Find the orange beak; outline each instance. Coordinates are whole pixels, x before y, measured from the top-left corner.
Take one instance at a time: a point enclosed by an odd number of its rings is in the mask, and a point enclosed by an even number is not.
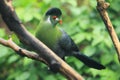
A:
[[[62,20],[59,20],[59,24],[62,24]]]

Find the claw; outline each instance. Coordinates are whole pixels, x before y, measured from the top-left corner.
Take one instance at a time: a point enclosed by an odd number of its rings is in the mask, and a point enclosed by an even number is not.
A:
[[[52,61],[49,67],[50,67],[50,70],[55,73],[59,72],[60,68],[61,65],[59,65],[61,64],[55,61]]]

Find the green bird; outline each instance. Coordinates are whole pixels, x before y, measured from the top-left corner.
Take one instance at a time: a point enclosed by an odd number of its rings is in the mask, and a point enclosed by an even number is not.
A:
[[[52,8],[48,10],[45,14],[43,18],[43,20],[41,20],[39,27],[37,29],[36,34],[35,34],[37,38],[41,41],[53,51],[61,58],[64,60],[65,58],[65,56],[74,56],[81,61],[86,65],[89,67],[97,69],[105,69],[105,67],[101,64],[93,60],[80,52],[79,49],[74,42],[66,32],[60,28],[56,26],[58,22],[59,23],[61,24],[62,22],[61,17],[62,13],[60,9],[58,8]]]

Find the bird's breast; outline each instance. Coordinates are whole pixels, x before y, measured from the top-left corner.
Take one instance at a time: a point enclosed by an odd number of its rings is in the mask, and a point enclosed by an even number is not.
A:
[[[47,46],[51,49],[53,49],[57,43],[57,42],[61,36],[60,32],[55,28],[47,27],[42,27],[38,32],[37,30],[36,37],[41,41]]]

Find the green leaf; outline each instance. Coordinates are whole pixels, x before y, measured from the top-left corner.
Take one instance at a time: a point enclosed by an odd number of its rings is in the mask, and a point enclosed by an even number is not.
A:
[[[8,54],[9,50],[7,47],[6,47],[0,44],[0,58],[1,58],[8,55],[9,53]]]
[[[38,76],[35,74],[33,74],[29,76],[29,80],[33,80],[34,78],[34,80],[38,80]]]
[[[85,55],[90,56],[91,56],[95,53],[96,49],[95,48],[91,46],[87,46],[84,51]]]
[[[113,61],[114,57],[113,54],[111,54],[105,53],[104,56],[101,57],[101,62],[106,65]]]
[[[47,77],[46,75],[45,80],[56,80],[54,76],[50,75],[48,76]]]
[[[85,34],[83,33],[79,33],[80,34],[76,34],[74,37],[73,35],[73,41],[74,39],[75,43],[79,43],[83,41],[84,39],[85,41]]]
[[[71,4],[71,5],[75,7],[76,5],[77,7],[77,3],[76,0],[70,0],[72,1],[68,0],[67,2]]]
[[[17,55],[13,55],[9,57],[11,58],[8,59],[8,64],[10,64],[16,61],[17,59],[18,61],[18,56]]]
[[[34,61],[33,60],[28,58],[24,58],[23,65],[25,66],[30,64]]]
[[[18,76],[17,76],[15,80],[26,80],[30,77],[30,73],[28,72],[23,72],[23,73]]]

